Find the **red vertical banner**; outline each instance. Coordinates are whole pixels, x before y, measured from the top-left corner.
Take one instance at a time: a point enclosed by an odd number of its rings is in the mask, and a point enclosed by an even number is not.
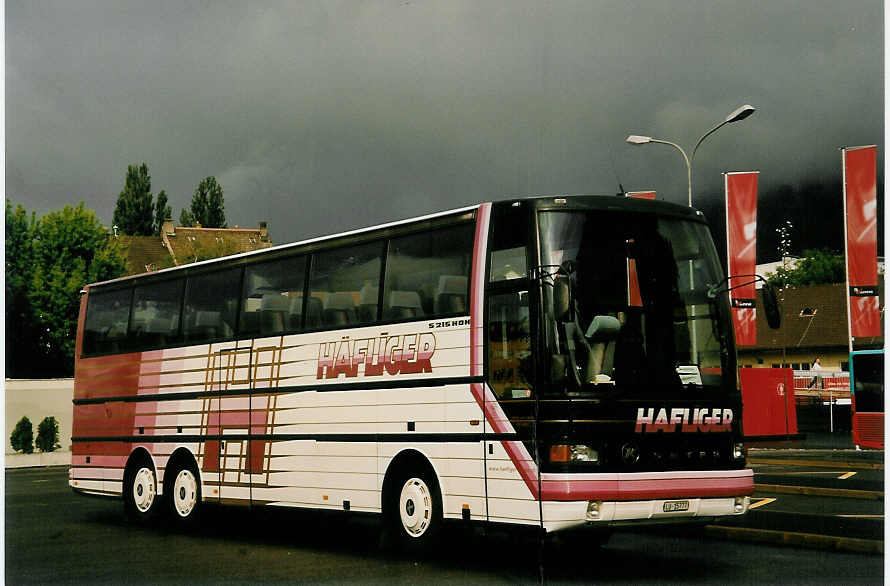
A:
[[[759,172],[725,173],[726,210],[727,214],[727,236],[728,270],[732,311],[736,334],[736,341],[738,346],[752,346],[756,344],[756,317],[755,302],[756,294],[753,276],[756,270],[756,222],[758,179]]]
[[[881,336],[877,268],[877,212],[876,189],[876,146],[843,148],[844,199],[847,275],[849,294],[849,321],[851,338]]]
[[[642,300],[640,291],[635,259],[629,258],[627,262],[628,285],[627,289],[628,293],[628,305],[632,307],[642,307]],[[656,191],[638,191],[636,192],[627,192],[625,195],[632,198],[650,200],[655,200]]]

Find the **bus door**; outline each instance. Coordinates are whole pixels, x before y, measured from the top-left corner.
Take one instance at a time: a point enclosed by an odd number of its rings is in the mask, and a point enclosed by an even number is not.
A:
[[[493,204],[488,275],[486,290],[486,383],[500,406],[495,412],[502,413],[518,434],[519,441],[485,441],[487,513],[489,519],[504,521],[520,519],[538,521],[538,507],[534,500],[517,500],[517,495],[530,496],[519,469],[528,469],[530,462],[515,461],[533,457],[534,447],[528,440],[534,437],[536,410],[533,388],[534,360],[532,349],[532,309],[536,303],[529,297],[532,292],[527,272],[528,262],[527,242],[529,214],[524,205]],[[485,429],[488,434],[498,434],[502,429]]]

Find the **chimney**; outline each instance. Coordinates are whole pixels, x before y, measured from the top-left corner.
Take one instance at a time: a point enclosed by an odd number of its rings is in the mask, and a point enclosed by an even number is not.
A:
[[[259,224],[260,237],[261,241],[266,242],[268,241],[268,237],[267,222],[262,220]]]

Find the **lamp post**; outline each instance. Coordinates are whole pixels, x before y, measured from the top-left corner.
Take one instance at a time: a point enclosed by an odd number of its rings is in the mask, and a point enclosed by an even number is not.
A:
[[[688,206],[692,208],[692,163],[697,150],[703,141],[710,135],[723,126],[727,124],[743,120],[752,114],[757,110],[752,105],[746,104],[736,109],[732,112],[721,122],[716,125],[699,138],[692,151],[691,156],[688,156],[683,148],[674,142],[641,135],[631,135],[626,138],[626,142],[637,145],[652,143],[666,144],[673,147],[679,151],[683,157],[687,170],[688,198]]]

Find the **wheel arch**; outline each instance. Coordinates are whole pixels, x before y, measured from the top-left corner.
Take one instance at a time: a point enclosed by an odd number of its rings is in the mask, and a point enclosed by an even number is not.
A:
[[[163,483],[163,490],[166,494],[170,484],[174,480],[172,475],[167,474],[167,471],[179,466],[191,466],[197,474],[195,475],[200,487],[203,496],[203,481],[201,471],[198,465],[197,459],[191,450],[183,445],[175,449],[167,461],[164,472]]]
[[[157,482],[158,470],[157,464],[153,456],[145,446],[138,446],[131,451],[124,468],[124,476],[125,482],[128,475],[132,473],[134,469],[140,462],[147,461],[151,466],[155,474],[156,480]]]
[[[439,473],[429,456],[414,448],[406,448],[399,452],[390,461],[385,472],[380,496],[381,502],[381,512],[386,513],[386,508],[392,499],[388,498],[393,490],[398,490],[396,483],[400,472],[407,470],[416,470],[423,467],[430,473],[438,491],[440,502],[445,498]]]

